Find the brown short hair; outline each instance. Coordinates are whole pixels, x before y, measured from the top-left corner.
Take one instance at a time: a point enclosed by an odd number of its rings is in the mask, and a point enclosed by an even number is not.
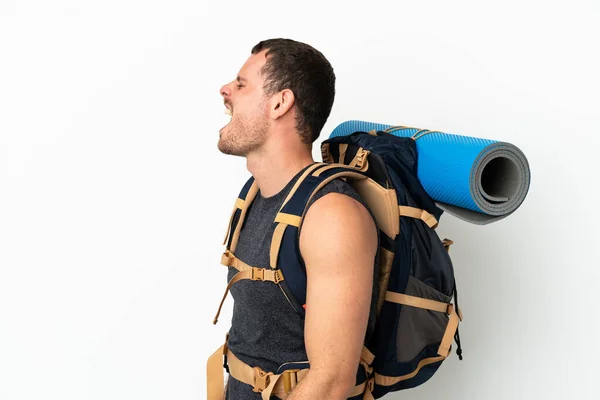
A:
[[[291,90],[294,94],[297,113],[297,127],[303,141],[308,144],[314,142],[319,136],[322,129],[330,114],[333,105],[335,94],[335,82],[336,78],[332,66],[322,53],[311,46],[291,39],[276,38],[262,41],[253,47],[251,53],[255,54],[267,49],[266,54],[268,58],[262,72],[265,76],[265,92],[269,95],[285,89]]]

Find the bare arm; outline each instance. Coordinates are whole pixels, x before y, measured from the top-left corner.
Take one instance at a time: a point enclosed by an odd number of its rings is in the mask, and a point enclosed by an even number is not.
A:
[[[367,326],[372,295],[374,259],[377,247],[377,231],[373,220],[367,210],[355,200],[343,194],[330,193],[317,200],[306,214],[300,237],[300,247],[307,268],[307,300],[305,326],[305,338],[310,370],[289,396],[288,400],[322,399],[337,400],[346,400],[354,388],[356,375]]]

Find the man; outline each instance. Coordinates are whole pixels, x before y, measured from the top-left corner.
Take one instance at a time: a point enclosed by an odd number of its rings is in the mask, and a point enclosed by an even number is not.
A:
[[[251,367],[257,366],[266,371],[276,371],[283,363],[306,361],[311,365],[309,371],[288,396],[288,400],[320,399],[335,400],[348,399],[355,387],[355,380],[364,341],[373,321],[378,253],[378,234],[372,213],[349,184],[337,178],[321,189],[309,205],[300,233],[300,251],[308,274],[306,313],[304,320],[293,311],[281,290],[271,282],[243,280],[235,283],[231,288],[234,304],[228,347],[236,357]],[[272,223],[276,213],[296,180],[304,170],[315,162],[312,157],[312,144],[319,136],[333,105],[335,90],[335,77],[332,67],[323,55],[309,45],[288,39],[271,39],[256,44],[235,80],[223,86],[220,91],[232,120],[220,130],[218,148],[223,153],[246,158],[248,170],[255,179],[259,191],[249,210],[235,253],[236,257],[250,265],[268,269]],[[236,400],[261,399],[261,394],[253,392],[252,386],[230,377],[226,388],[227,398]],[[230,267],[228,280],[238,271]]]

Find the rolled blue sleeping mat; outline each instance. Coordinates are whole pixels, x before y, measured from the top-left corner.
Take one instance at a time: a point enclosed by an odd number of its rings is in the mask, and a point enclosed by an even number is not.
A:
[[[506,217],[514,212],[523,202],[528,192],[530,183],[530,170],[527,158],[522,151],[513,144],[501,141],[460,135],[411,127],[398,126],[355,120],[350,120],[340,124],[331,132],[330,137],[343,136],[359,131],[367,132],[372,130],[385,131],[400,137],[411,137],[415,138],[418,157],[418,177],[424,189],[440,208],[449,213],[468,222],[479,224],[487,224]]]

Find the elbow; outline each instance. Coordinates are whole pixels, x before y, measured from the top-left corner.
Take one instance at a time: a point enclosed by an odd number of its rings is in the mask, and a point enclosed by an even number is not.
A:
[[[331,395],[330,399],[336,399],[345,400],[351,397],[355,387],[356,378],[353,375],[352,379],[344,379],[338,378],[332,388]]]
[[[334,369],[325,373],[321,374],[321,379],[324,383],[323,387],[327,387],[327,399],[336,400],[345,400],[351,396],[355,388],[356,378],[355,373],[347,372],[345,367],[336,370]]]

